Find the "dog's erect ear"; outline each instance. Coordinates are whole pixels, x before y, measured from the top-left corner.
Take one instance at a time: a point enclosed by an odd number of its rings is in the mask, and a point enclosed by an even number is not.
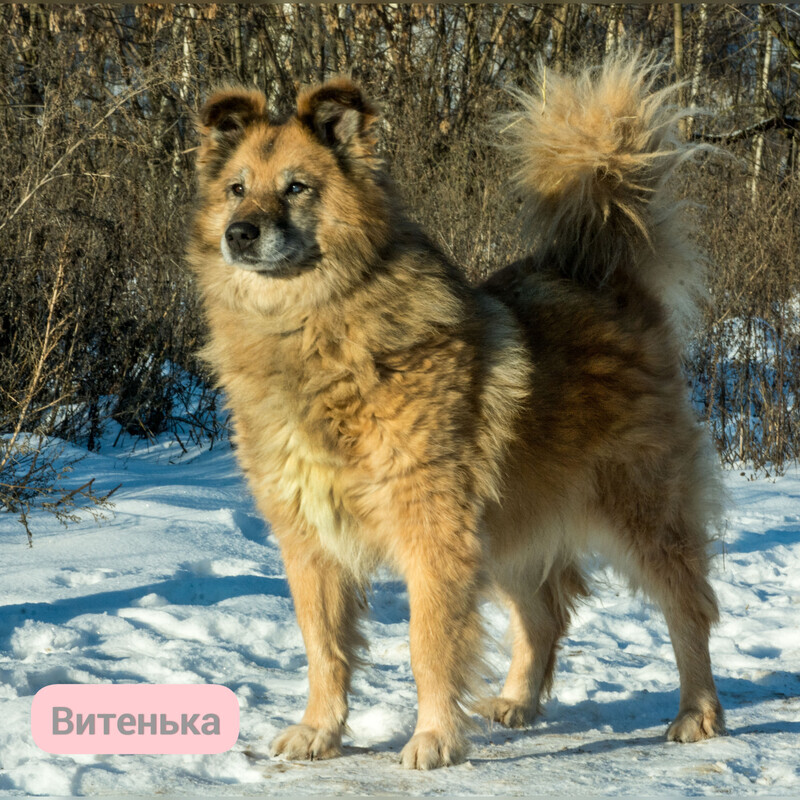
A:
[[[368,158],[374,155],[376,142],[374,127],[379,117],[377,109],[364,95],[360,89],[349,78],[336,78],[320,86],[301,93],[297,101],[297,118],[325,145],[332,148],[342,155],[360,158]]]
[[[198,172],[207,177],[212,177],[216,174],[239,143],[247,130],[256,121],[268,121],[266,97],[259,91],[235,87],[220,90],[214,93],[200,110],[198,124],[201,141],[197,162]]]

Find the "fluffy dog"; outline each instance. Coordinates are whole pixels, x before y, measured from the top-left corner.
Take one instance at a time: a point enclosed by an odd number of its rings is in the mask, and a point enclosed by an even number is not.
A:
[[[214,93],[200,112],[199,203],[187,255],[200,283],[211,333],[205,352],[228,396],[241,466],[280,546],[308,656],[309,700],[303,719],[274,739],[271,752],[293,759],[326,758],[340,753],[351,675],[362,640],[357,626],[370,571],[385,563],[403,575],[409,590],[411,659],[418,692],[418,726],[400,756],[405,767],[429,769],[465,759],[468,701],[479,673],[482,632],[478,601],[491,589],[509,604],[514,645],[510,670],[501,694],[476,706],[488,718],[512,727],[529,723],[552,684],[556,649],[576,600],[587,594],[581,555],[599,552],[661,608],[667,620],[680,677],[680,707],[666,737],[691,742],[725,730],[711,670],[707,640],[718,609],[707,576],[708,527],[717,508],[716,473],[706,437],[689,406],[681,365],[681,339],[703,279],[666,180],[688,151],[679,139],[671,89],[654,90],[654,70],[628,56],[570,75],[539,74],[540,96],[521,95],[522,110],[507,121],[518,160],[517,185],[524,200],[528,254],[475,288],[404,214],[376,149],[376,108],[350,80],[341,78],[300,94],[293,116],[273,121],[263,94],[239,87]]]

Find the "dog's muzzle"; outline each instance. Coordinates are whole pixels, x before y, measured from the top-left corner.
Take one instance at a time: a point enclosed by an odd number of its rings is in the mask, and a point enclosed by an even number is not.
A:
[[[249,222],[243,221],[232,223],[225,232],[225,239],[232,256],[237,257],[253,253],[260,235],[260,231],[259,227]]]

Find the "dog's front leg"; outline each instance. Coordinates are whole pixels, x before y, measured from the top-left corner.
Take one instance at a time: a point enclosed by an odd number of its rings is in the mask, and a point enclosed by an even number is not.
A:
[[[309,696],[306,709],[300,724],[291,726],[272,741],[270,751],[273,756],[282,754],[289,759],[325,759],[341,754],[341,740],[348,712],[348,695],[352,669],[357,660],[356,649],[365,644],[358,631],[357,622],[362,610],[359,603],[359,587],[353,576],[333,558],[305,537],[301,541],[292,536],[282,537],[278,534],[298,621],[304,638],[308,661]]]
[[[465,729],[469,723],[462,706],[465,695],[473,686],[482,648],[482,628],[477,605],[480,576],[480,545],[471,535],[462,535],[454,541],[429,540],[425,537],[411,544],[414,554],[404,566],[409,589],[411,662],[418,693],[418,718],[414,734],[402,751],[401,762],[405,768],[430,769],[455,764],[464,760],[467,748]]]

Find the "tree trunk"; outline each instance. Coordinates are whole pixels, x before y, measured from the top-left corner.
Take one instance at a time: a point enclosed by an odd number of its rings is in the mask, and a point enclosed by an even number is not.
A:
[[[566,55],[565,51],[566,41],[566,30],[567,18],[570,7],[566,2],[559,7],[554,16],[553,21],[554,46],[553,51],[553,64],[556,70],[563,71],[566,64]]]
[[[683,10],[681,4],[675,3],[673,7],[674,49],[674,66],[677,79],[682,81],[684,74],[684,42],[683,19]]]
[[[606,32],[604,51],[607,56],[617,49],[619,41],[619,30],[622,13],[622,6],[618,4],[612,4],[608,9],[608,22]]]
[[[233,17],[233,51],[234,69],[238,82],[244,82],[243,48],[242,43],[241,16],[241,8],[235,5]]]
[[[690,106],[695,106],[698,97],[703,64],[705,55],[708,21],[708,3],[700,3],[698,11],[700,20],[697,31],[690,91],[688,102]],[[686,120],[686,132],[689,137],[694,133],[694,116],[688,116]]]
[[[768,26],[767,15],[762,4],[758,10],[760,52],[762,56],[755,96],[755,105],[766,117],[767,113],[769,69],[771,64],[772,46],[772,40]],[[758,185],[761,171],[765,138],[765,134],[762,132],[756,135],[751,180],[751,200],[754,205],[757,201]]]

